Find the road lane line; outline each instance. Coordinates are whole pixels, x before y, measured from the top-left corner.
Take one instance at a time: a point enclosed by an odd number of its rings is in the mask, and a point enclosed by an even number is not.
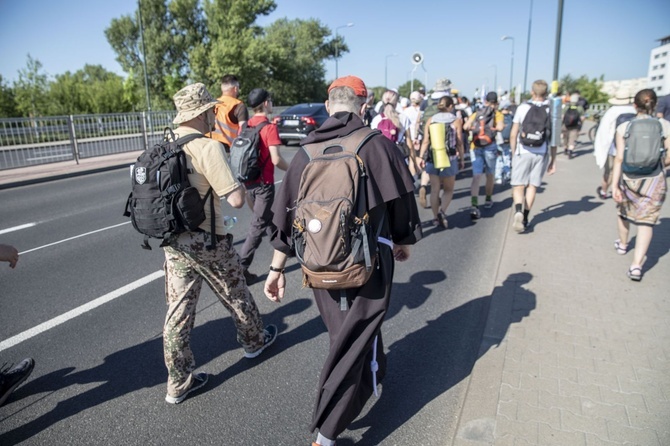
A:
[[[96,230],[65,239],[45,245],[41,246],[25,251],[18,253],[21,255],[59,244],[79,238],[96,233],[121,226],[131,223],[130,221],[110,226]]]
[[[31,227],[36,226],[37,222],[31,222],[33,223],[29,223],[1,230],[0,231],[0,235],[24,229]]]
[[[74,309],[12,337],[0,343],[0,352],[18,344],[66,322],[130,292],[144,285],[164,276],[164,271],[160,270],[133,282]]]

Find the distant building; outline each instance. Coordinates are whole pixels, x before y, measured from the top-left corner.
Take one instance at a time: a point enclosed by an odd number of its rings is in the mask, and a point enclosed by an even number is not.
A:
[[[661,45],[651,50],[650,60],[648,72],[648,87],[654,90],[658,96],[670,94],[670,35],[658,40]]]
[[[622,98],[628,97],[633,98],[637,92],[648,87],[648,77],[638,78],[623,80],[604,81],[600,90],[607,94],[611,97]]]

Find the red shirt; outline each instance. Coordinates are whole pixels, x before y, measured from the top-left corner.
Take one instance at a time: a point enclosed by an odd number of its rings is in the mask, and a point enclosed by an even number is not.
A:
[[[259,153],[261,169],[261,175],[259,181],[265,184],[274,184],[274,166],[271,159],[269,148],[271,146],[280,146],[281,142],[276,125],[271,123],[261,129],[260,134],[259,149]],[[247,125],[253,127],[264,121],[269,122],[268,118],[265,116],[255,115],[248,120]]]

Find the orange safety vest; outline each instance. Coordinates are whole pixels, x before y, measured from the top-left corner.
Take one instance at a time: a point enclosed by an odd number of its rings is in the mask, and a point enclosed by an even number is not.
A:
[[[223,143],[229,148],[230,148],[234,139],[238,136],[239,128],[239,124],[231,122],[229,115],[236,105],[243,103],[239,100],[230,96],[222,96],[217,99],[218,103],[215,107],[215,130],[207,135],[211,138]]]

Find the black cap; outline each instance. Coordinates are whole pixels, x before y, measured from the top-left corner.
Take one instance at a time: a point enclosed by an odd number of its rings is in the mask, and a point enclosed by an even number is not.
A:
[[[255,108],[264,102],[270,97],[270,93],[266,90],[261,88],[256,88],[251,91],[248,96],[248,103],[251,108]]]
[[[497,103],[498,101],[498,97],[496,92],[495,92],[492,91],[487,93],[485,100],[490,103]]]

